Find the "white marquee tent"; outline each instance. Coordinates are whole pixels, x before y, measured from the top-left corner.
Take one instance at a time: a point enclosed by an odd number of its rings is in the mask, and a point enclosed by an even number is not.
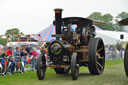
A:
[[[103,40],[105,45],[116,45],[118,41],[119,42],[127,42],[128,40],[128,33],[126,32],[118,32],[114,31],[100,30],[96,30],[96,35],[97,33],[96,37],[101,37]],[[120,39],[120,35],[123,35],[124,37],[124,39]]]

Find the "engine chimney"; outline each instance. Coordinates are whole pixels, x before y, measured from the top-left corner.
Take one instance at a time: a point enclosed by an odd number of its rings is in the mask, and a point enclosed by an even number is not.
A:
[[[62,9],[54,9],[55,13],[55,24],[56,30],[56,34],[61,34],[61,25],[62,21],[61,23],[62,15]]]

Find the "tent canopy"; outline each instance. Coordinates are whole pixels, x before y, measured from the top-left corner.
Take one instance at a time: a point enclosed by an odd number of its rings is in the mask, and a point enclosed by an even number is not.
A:
[[[38,33],[36,34],[40,34],[40,38],[39,36],[34,36],[32,37],[36,39],[37,40],[44,41],[48,42],[46,41],[51,41],[55,39],[55,38],[51,36],[54,35],[55,35],[55,26],[52,24],[46,28]]]

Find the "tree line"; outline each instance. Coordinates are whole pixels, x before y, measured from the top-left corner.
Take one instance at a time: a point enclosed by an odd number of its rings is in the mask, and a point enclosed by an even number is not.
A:
[[[128,18],[128,13],[126,12],[122,12],[117,15],[118,16],[113,17],[110,13],[104,14],[103,14],[99,12],[92,12],[94,13],[90,14],[87,18],[95,20],[103,21],[105,24],[106,25],[99,27],[104,30],[118,31],[123,31],[122,27],[120,26],[119,26],[118,22],[123,19]]]
[[[25,33],[21,32],[20,31],[18,28],[10,28],[12,29],[8,29],[5,34],[6,36],[11,35],[9,36],[14,35],[20,35]],[[0,36],[0,44],[2,45],[6,45],[7,41],[7,38],[2,38],[4,37]],[[11,41],[16,41],[17,39],[17,37],[11,37]]]

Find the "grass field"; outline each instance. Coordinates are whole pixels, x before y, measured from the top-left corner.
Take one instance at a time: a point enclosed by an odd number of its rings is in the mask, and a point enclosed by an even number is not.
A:
[[[105,70],[103,74],[102,75],[94,76],[89,74],[87,67],[82,67],[80,68],[80,72],[78,80],[72,80],[71,75],[70,73],[65,75],[60,75],[55,73],[53,69],[47,69],[47,71],[45,79],[40,81],[40,80],[37,79],[36,72],[30,71],[26,71],[26,72],[22,74],[16,73],[15,74],[2,77],[0,77],[0,85],[128,85],[128,79],[125,75],[123,65],[123,61],[121,60],[117,60],[113,61],[106,61],[105,68]]]

